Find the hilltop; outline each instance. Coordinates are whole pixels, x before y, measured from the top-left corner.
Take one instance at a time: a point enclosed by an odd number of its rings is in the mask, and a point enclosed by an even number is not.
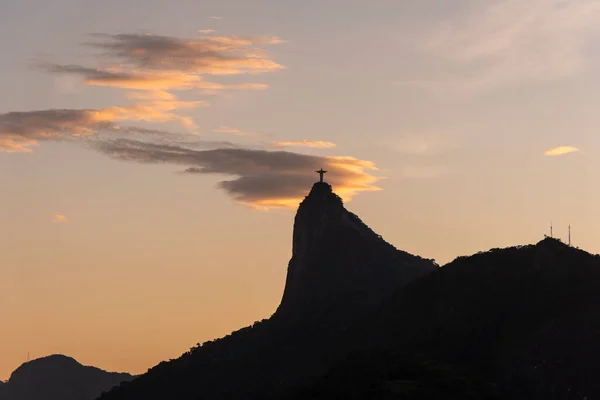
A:
[[[62,355],[52,355],[24,363],[12,373],[9,380],[5,384],[0,383],[0,400],[92,400],[100,396],[103,391],[107,391],[118,384],[133,379],[132,374],[108,372],[94,367],[84,366],[72,358]]]

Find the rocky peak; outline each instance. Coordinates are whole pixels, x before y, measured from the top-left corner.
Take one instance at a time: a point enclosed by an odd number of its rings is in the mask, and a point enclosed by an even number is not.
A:
[[[339,314],[339,308],[349,306],[348,310],[368,304],[371,306],[377,303],[390,291],[412,279],[436,268],[432,262],[398,250],[385,241],[365,224],[354,214],[346,210],[340,197],[335,193],[330,185],[324,182],[317,182],[299,206],[294,223],[292,258],[289,263],[285,290],[278,313],[302,310],[312,314],[316,308],[320,313]]]
[[[317,182],[313,186],[308,196],[307,195],[300,205],[296,215],[294,224],[292,257],[304,254],[312,245],[315,245],[322,236],[328,226],[340,220],[345,210],[341,198],[333,192],[331,185],[325,183]]]

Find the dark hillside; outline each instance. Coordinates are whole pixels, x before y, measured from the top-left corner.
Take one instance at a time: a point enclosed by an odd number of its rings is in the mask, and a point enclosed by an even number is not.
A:
[[[84,366],[72,358],[61,355],[52,355],[25,363],[13,372],[8,382],[0,385],[0,400],[92,400],[96,398],[102,393],[123,382],[134,378],[130,374],[107,372],[94,367]]]
[[[364,375],[362,370],[377,369],[388,354],[409,354],[419,360],[433,359],[472,381],[485,382],[486,389],[480,392],[482,396],[491,390],[506,399],[600,399],[600,382],[596,379],[600,354],[600,258],[566,245],[557,240],[548,238],[535,245],[493,250],[468,257],[461,257],[446,266],[398,291],[364,327],[361,342],[344,343],[343,347],[367,350],[377,355],[367,359],[352,371],[342,364],[333,369],[344,371],[344,379],[337,382],[338,387],[350,384]],[[373,378],[371,385],[381,385],[385,378]],[[316,386],[327,388],[327,378]]]

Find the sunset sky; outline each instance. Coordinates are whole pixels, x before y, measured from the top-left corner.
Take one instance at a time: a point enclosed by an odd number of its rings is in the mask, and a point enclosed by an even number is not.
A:
[[[294,210],[319,176],[313,172],[321,167],[331,171],[325,176],[353,212],[396,247],[444,263],[485,249],[538,242],[553,223],[555,235],[566,239],[569,222],[573,226],[573,244],[594,253],[600,252],[600,135],[600,3],[596,0],[195,0],[10,0],[0,2],[0,188],[0,380],[26,360],[59,352],[104,369],[141,373],[161,361],[177,357],[192,346],[270,316],[280,301],[290,254]]]

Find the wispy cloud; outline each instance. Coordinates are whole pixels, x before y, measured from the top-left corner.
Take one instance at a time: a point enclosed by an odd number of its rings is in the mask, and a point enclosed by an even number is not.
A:
[[[283,141],[273,142],[272,145],[279,148],[292,147],[300,147],[321,148],[332,148],[336,147],[336,144],[331,142],[323,141],[300,140],[298,141]]]
[[[52,222],[55,223],[63,223],[67,221],[67,217],[65,215],[59,214],[55,214],[53,217]]]
[[[219,133],[228,134],[239,136],[251,136],[255,137],[260,136],[265,136],[265,134],[264,133],[243,131],[239,129],[226,126],[222,126],[218,128],[213,130],[213,132]]]
[[[589,39],[597,36],[600,30],[600,3],[595,0],[574,0],[570,1],[556,0],[513,0],[491,1],[474,2],[475,7],[468,12],[433,28],[421,41],[417,41],[419,54],[440,69],[431,68],[428,75],[405,80],[402,84],[426,88],[435,91],[475,94],[510,85],[551,81],[575,76],[585,70],[587,63],[585,46]]]
[[[122,89],[143,90],[181,90],[200,89],[207,93],[213,93],[220,90],[235,89],[256,89],[260,90],[268,88],[268,85],[261,83],[224,84],[220,83],[207,81],[203,77],[179,71],[143,72],[135,71],[118,71],[113,68],[109,69],[90,68],[77,65],[66,65],[46,63],[38,65],[38,67],[48,72],[76,75],[83,77],[85,84],[91,86],[98,86],[113,87]]]
[[[120,139],[112,141],[100,142],[96,144],[97,149],[110,156],[117,159],[142,163],[164,163],[186,166],[185,172],[196,174],[221,174],[234,176],[234,179],[222,181],[219,185],[238,201],[256,207],[279,207],[290,208],[296,207],[306,193],[306,189],[317,179],[311,172],[322,167],[330,171],[329,182],[334,186],[337,193],[347,201],[358,192],[378,189],[374,184],[378,179],[368,172],[376,170],[374,163],[350,157],[320,157],[284,151],[272,151],[237,148],[232,149],[195,150],[182,146],[160,145],[136,141]]]
[[[84,44],[102,51],[102,55],[110,61],[103,66],[89,67],[74,64],[38,63],[37,67],[47,72],[81,77],[86,85],[111,87],[134,92],[124,93],[130,104],[94,109],[55,109],[0,113],[0,152],[28,152],[40,141],[65,139],[92,135],[103,130],[124,132],[136,130],[140,132],[145,129],[157,132],[162,129],[118,126],[117,122],[130,121],[156,123],[177,122],[191,132],[196,134],[196,125],[193,118],[181,112],[209,105],[205,100],[184,101],[177,98],[171,91],[198,90],[207,93],[215,93],[221,90],[264,89],[269,87],[264,83],[244,82],[234,84],[207,81],[206,75],[225,75],[267,72],[284,68],[270,59],[269,54],[256,46],[283,43],[281,39],[275,36],[240,37],[236,36],[207,36],[197,39],[187,39],[146,34],[95,34],[92,41]]]
[[[546,156],[558,156],[582,151],[579,148],[571,146],[557,146],[559,147],[552,148],[545,151],[544,154]]]
[[[213,29],[202,29],[197,31],[199,32],[197,33],[206,34],[214,33],[216,31]]]

